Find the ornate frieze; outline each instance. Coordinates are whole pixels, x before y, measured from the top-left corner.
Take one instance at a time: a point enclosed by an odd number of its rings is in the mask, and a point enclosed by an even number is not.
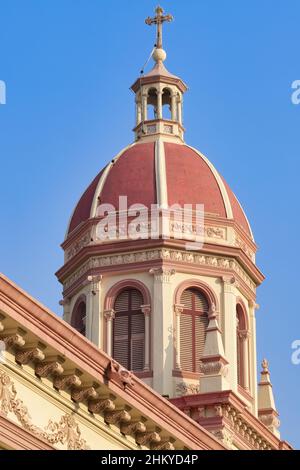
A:
[[[180,382],[182,383],[177,384],[176,388],[176,392],[178,396],[191,395],[199,394],[200,392],[200,386],[197,384],[188,383],[184,382]]]
[[[237,274],[254,293],[257,287],[250,277],[236,261],[230,258],[215,256],[201,254],[194,252],[175,250],[163,248],[159,250],[155,250],[116,255],[97,257],[92,258],[85,263],[66,280],[64,284],[64,289],[66,290],[72,286],[76,281],[86,274],[89,270],[128,264],[134,263],[138,263],[161,260],[171,262],[178,262],[187,263],[196,266],[203,266],[225,270],[232,270]]]
[[[77,240],[66,250],[66,261],[68,261],[73,257],[83,248],[91,243],[91,232],[89,231],[85,233]]]
[[[49,419],[48,425],[43,429],[33,424],[27,407],[21,399],[17,397],[17,391],[14,382],[5,371],[0,370],[0,410],[4,416],[8,416],[11,412],[15,416],[20,426],[33,434],[39,438],[44,440],[52,445],[59,444],[63,445],[69,450],[85,450],[89,449],[86,441],[82,438],[79,426],[73,415],[64,414],[58,422]]]

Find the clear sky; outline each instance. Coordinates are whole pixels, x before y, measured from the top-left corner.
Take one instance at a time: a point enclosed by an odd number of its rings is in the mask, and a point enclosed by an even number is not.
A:
[[[0,105],[0,203],[1,217],[0,246],[0,270],[60,315],[61,288],[53,274],[64,263],[60,247],[71,211],[84,189],[100,169],[122,148],[133,140],[134,98],[129,89],[150,53],[154,42],[154,31],[144,24],[144,18],[153,13],[155,2],[148,0],[0,0],[0,77],[7,85],[7,105]],[[187,142],[205,153],[227,180],[240,199],[251,222],[259,248],[258,265],[268,278],[258,292],[258,358],[268,357],[281,421],[282,436],[300,449],[300,406],[299,401],[300,367],[291,363],[291,343],[300,337],[299,276],[300,254],[298,247],[299,235],[300,107],[291,103],[291,83],[300,78],[299,56],[300,16],[300,0],[213,0],[164,0],[162,6],[175,16],[175,23],[166,26],[164,35],[168,69],[183,78],[189,86],[184,109]]]

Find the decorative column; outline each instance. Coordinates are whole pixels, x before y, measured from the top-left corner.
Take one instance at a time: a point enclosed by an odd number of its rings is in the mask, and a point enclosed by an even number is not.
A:
[[[155,268],[150,270],[150,274],[154,275],[153,302],[152,329],[152,334],[155,344],[153,351],[153,388],[159,393],[163,395],[173,396],[173,377],[174,345],[173,307],[173,299],[172,278],[175,274],[175,270],[168,267]]]
[[[162,101],[162,92],[163,91],[159,90],[157,92],[157,119],[162,119],[162,106],[163,108]]]
[[[260,420],[272,433],[276,435],[276,437],[280,438],[280,434],[278,429],[280,425],[280,422],[278,418],[278,413],[276,408],[275,403],[270,377],[269,366],[268,362],[265,358],[262,362],[261,380],[258,386],[258,416]]]
[[[181,370],[180,353],[180,318],[182,314],[183,310],[183,305],[179,304],[175,304],[174,307],[175,319],[176,323],[175,338],[175,368],[179,370],[180,368]]]
[[[150,371],[150,322],[151,306],[149,305],[142,305],[141,308],[143,315],[144,313],[145,321],[145,336],[144,355],[144,371]]]
[[[95,275],[93,276],[88,276],[87,280],[89,288],[87,297],[86,314],[86,337],[91,341],[98,347],[102,347],[101,322],[101,287],[102,275]]]
[[[223,282],[223,337],[226,360],[228,360],[228,374],[227,378],[231,390],[237,393],[237,341],[235,340],[237,331],[236,318],[236,293],[235,289],[236,283],[236,279],[232,276],[225,276],[222,278]]]
[[[181,125],[182,125],[182,99],[184,98],[180,97],[179,97],[177,101],[177,105],[178,113],[177,111],[178,116],[178,120]]]
[[[104,317],[106,321],[106,353],[110,356],[114,355],[113,354],[113,348],[112,340],[113,340],[112,336],[113,328],[113,321],[115,317],[115,310],[111,309],[109,310],[104,311]]]
[[[137,98],[136,103],[136,125],[139,125],[140,124],[142,120],[141,103],[139,98]]]
[[[249,303],[249,308],[250,324],[249,328],[251,333],[249,340],[249,353],[250,375],[250,390],[254,397],[253,413],[257,416],[258,405],[257,392],[257,359],[256,336],[256,319],[255,310],[259,309],[259,305],[255,303],[252,299]]]
[[[242,353],[242,362],[243,360],[242,369],[242,380],[243,386],[245,389],[249,391],[249,358],[248,341],[250,337],[250,333],[247,331],[238,331],[237,335],[238,334],[241,341]]]
[[[143,121],[147,121],[148,110],[147,109],[147,100],[148,98],[147,93],[143,93],[142,98],[142,119]]]
[[[203,375],[200,379],[200,389],[201,393],[206,393],[223,391],[229,389],[229,385],[226,378],[228,371],[228,362],[225,357],[224,349],[222,339],[221,332],[218,325],[216,307],[212,305],[209,315],[209,324],[206,331],[206,337],[203,355],[200,362],[200,369]]]
[[[173,121],[177,121],[177,117],[176,102],[177,98],[176,93],[173,92],[171,96],[171,118]]]

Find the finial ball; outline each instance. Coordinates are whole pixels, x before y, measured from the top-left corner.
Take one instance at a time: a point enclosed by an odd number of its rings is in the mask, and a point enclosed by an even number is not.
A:
[[[161,48],[156,48],[153,53],[153,57],[154,61],[159,62],[159,61],[164,62],[166,59],[167,55],[165,51]]]

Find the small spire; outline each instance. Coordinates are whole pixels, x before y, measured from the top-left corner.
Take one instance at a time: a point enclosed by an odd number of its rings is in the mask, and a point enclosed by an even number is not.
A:
[[[271,381],[270,379],[269,364],[267,360],[264,358],[261,364],[262,368],[261,375],[261,379],[258,385],[258,416],[261,421],[267,426],[270,431],[278,437],[280,436],[278,429],[280,424],[278,417],[278,413],[275,404],[274,396]]]
[[[157,27],[157,35],[156,40],[155,49],[152,56],[156,62],[164,62],[166,58],[166,53],[163,49],[162,28],[164,22],[172,22],[174,18],[169,14],[164,15],[164,9],[159,6],[155,9],[156,16],[152,18],[148,17],[144,22],[151,27],[155,23]]]

